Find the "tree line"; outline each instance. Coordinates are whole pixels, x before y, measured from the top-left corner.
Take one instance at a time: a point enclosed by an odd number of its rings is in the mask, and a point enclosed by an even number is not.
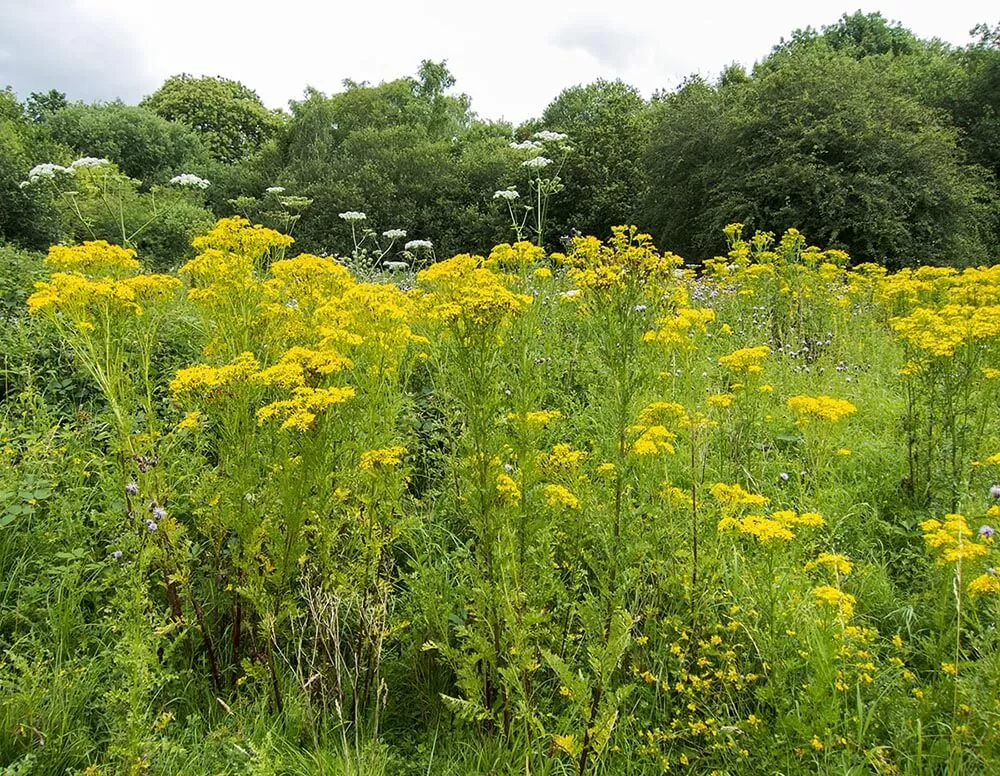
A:
[[[548,168],[545,243],[556,249],[562,236],[578,232],[603,236],[616,224],[635,223],[661,244],[695,263],[724,249],[723,226],[732,221],[779,233],[794,225],[816,243],[847,250],[855,260],[898,266],[928,263],[966,265],[991,261],[1000,232],[1000,26],[978,25],[964,48],[919,38],[898,23],[858,11],[824,28],[797,30],[749,70],[732,64],[714,82],[694,75],[677,88],[646,98],[625,82],[601,80],[565,89],[537,117],[518,126],[477,116],[444,62],[423,61],[416,75],[374,85],[345,80],[343,91],[329,95],[310,87],[284,111],[268,110],[251,88],[227,78],[175,75],[137,105],[69,103],[57,89],[19,101],[10,88],[0,92],[0,240],[27,248],[95,237],[132,244],[155,265],[181,260],[193,235],[217,217],[237,214],[294,232],[297,250],[330,254],[350,252],[356,224],[341,217],[347,211],[365,212],[365,226],[375,231],[398,229],[433,244],[439,256],[482,250],[513,238],[512,224],[538,207],[523,144],[541,131],[567,134],[566,153]],[[111,172],[59,176],[78,158],[108,159]],[[184,173],[211,184],[192,193],[169,183]],[[493,195],[514,188],[518,200]]]

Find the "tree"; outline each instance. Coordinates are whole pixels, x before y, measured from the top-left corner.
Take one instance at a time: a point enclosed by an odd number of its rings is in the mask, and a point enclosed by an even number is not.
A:
[[[567,134],[573,149],[560,174],[566,190],[553,198],[550,213],[554,234],[566,234],[573,230],[605,237],[614,225],[636,222],[645,196],[646,182],[643,165],[643,152],[648,132],[648,106],[636,89],[619,80],[607,81],[602,79],[586,86],[576,86],[565,90],[545,109],[540,122],[543,127]]]
[[[141,104],[163,118],[187,125],[202,135],[212,155],[220,161],[230,163],[245,159],[277,132],[282,122],[280,115],[267,109],[255,92],[240,82],[220,77],[196,77],[186,74],[170,77],[156,92],[142,100]]]
[[[887,75],[881,55],[859,59],[825,45],[783,51],[757,68],[749,83],[689,89],[682,97],[666,101],[657,113],[650,156],[652,185],[649,209],[656,217],[657,234],[673,247],[676,236],[701,251],[728,221],[741,221],[771,232],[797,226],[817,243],[846,248],[856,260],[872,260],[894,264],[937,263],[962,264],[984,259],[989,238],[991,208],[996,199],[981,169],[964,164],[956,132],[932,109]]]
[[[65,108],[68,104],[65,93],[51,89],[46,93],[32,92],[25,103],[24,109],[27,116],[35,123],[42,123],[50,117]]]
[[[66,107],[47,118],[47,125],[54,139],[72,148],[78,155],[107,158],[116,163],[122,172],[147,184],[162,182],[177,173],[201,170],[208,161],[208,154],[200,136],[193,130],[181,123],[166,120],[147,108],[114,103],[87,105],[80,103]]]

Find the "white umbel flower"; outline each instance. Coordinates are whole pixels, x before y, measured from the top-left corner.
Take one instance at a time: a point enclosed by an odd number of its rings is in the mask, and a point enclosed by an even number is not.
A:
[[[194,174],[188,173],[182,173],[170,179],[169,183],[189,188],[206,189],[211,185],[209,181]]]
[[[522,150],[537,151],[541,150],[541,145],[530,140],[526,140],[520,143],[516,142],[511,142],[510,147],[516,150]]]
[[[344,220],[350,222],[358,222],[366,220],[367,216],[364,212],[356,211],[348,211],[339,213],[339,217]]]
[[[405,244],[404,249],[408,251],[412,251],[418,249],[431,249],[433,246],[431,241],[418,239],[419,240],[411,240]]]
[[[76,169],[86,167],[95,167],[110,164],[109,160],[105,158],[87,157],[83,157],[76,160],[71,163],[71,168]]]
[[[29,171],[28,175],[27,184],[35,183],[43,179],[54,179],[58,173],[62,173],[73,174],[73,167],[66,167],[52,163],[43,163],[35,166]]]
[[[272,186],[265,189],[265,194],[275,194],[275,195],[283,193],[285,190],[285,188],[281,186]]]
[[[541,169],[553,163],[552,160],[543,156],[538,156],[522,162],[523,166],[533,169]]]
[[[533,138],[545,142],[558,142],[568,140],[568,135],[562,133],[546,130],[545,130],[534,133]]]
[[[512,189],[508,189],[504,190],[499,190],[494,192],[493,199],[501,199],[509,201],[517,200],[520,196],[516,190]]]
[[[402,229],[389,229],[382,233],[385,238],[392,240],[402,239],[407,236],[407,232]]]

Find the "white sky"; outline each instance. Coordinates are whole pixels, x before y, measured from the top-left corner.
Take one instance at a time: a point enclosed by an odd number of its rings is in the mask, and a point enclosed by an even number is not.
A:
[[[328,93],[339,91],[344,78],[377,82],[415,73],[421,59],[447,60],[459,90],[470,95],[479,116],[519,121],[538,115],[563,88],[600,78],[621,78],[648,95],[657,88],[673,88],[689,73],[713,77],[734,60],[750,66],[796,28],[834,24],[843,13],[858,9],[842,0],[815,0],[756,3],[716,0],[679,3],[620,0],[521,3],[448,0],[405,2],[398,0],[136,0],[0,0],[0,88],[10,83],[23,99],[30,92],[57,88],[73,99],[138,101],[174,73],[220,75],[240,80],[257,91],[269,107],[284,107],[310,85]],[[970,41],[968,32],[976,23],[996,24],[1000,17],[995,1],[955,0],[945,3],[891,0],[861,4],[862,12],[878,11],[924,38],[936,37],[960,46]]]

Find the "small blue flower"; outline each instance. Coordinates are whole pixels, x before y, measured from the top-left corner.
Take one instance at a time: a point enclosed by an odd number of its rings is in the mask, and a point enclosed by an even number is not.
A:
[[[156,506],[152,511],[154,517],[158,520],[163,520],[167,515],[167,511],[162,507]]]
[[[158,529],[157,523],[152,520],[146,520],[146,526],[149,532],[154,532]]]
[[[983,538],[989,539],[994,537],[996,533],[995,529],[991,526],[987,524],[983,524],[979,529],[979,536]]]
[[[784,482],[788,482],[790,479],[790,475],[786,472],[781,472],[778,476],[781,481]]]
[[[134,496],[138,494],[139,490],[137,483],[133,482],[128,482],[125,487],[125,492],[129,495]]]
[[[120,550],[116,550],[111,553],[111,557],[116,561],[121,559],[123,555],[122,551]]]

